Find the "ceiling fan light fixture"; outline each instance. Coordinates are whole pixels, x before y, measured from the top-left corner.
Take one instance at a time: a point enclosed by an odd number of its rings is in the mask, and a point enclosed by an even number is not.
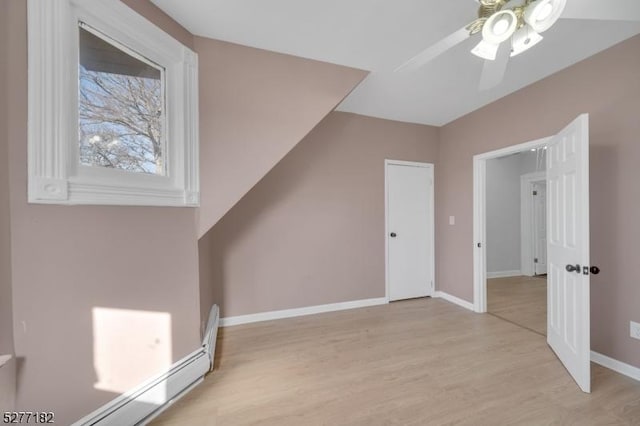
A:
[[[545,31],[552,27],[562,14],[566,5],[566,0],[536,0],[527,7],[524,13],[524,19],[526,23],[532,27],[535,32],[540,33]]]
[[[537,16],[537,20],[546,20],[552,14],[553,10],[553,5],[549,2],[547,2],[541,7],[539,12]]]
[[[511,10],[500,10],[489,17],[483,26],[482,31],[483,40],[492,44],[498,45],[511,37],[516,30],[518,23],[518,19],[515,13]]]
[[[543,38],[542,36],[535,31],[528,25],[524,26],[515,32],[512,38],[512,48],[511,57],[514,57],[538,44]]]
[[[509,20],[505,18],[499,20],[494,24],[493,29],[494,34],[500,36],[506,33],[509,28]]]
[[[497,56],[497,53],[499,46],[498,44],[489,43],[482,39],[471,51],[471,53],[483,59],[490,60],[495,60]]]

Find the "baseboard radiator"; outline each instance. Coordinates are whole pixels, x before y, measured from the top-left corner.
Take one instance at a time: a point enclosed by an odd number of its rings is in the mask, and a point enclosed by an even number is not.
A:
[[[166,371],[148,380],[73,424],[72,426],[90,426],[94,425],[105,426],[123,426],[146,425],[179,399],[203,381],[205,375],[213,370],[215,349],[219,319],[219,307],[215,305],[211,308],[204,338],[200,348],[175,363]]]

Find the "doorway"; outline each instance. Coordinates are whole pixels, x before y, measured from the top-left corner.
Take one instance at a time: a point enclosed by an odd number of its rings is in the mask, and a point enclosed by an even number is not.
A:
[[[547,147],[546,175],[547,205],[547,260],[548,275],[547,308],[547,343],[582,390],[588,394],[591,388],[590,365],[590,274],[599,272],[598,268],[590,267],[589,224],[589,114],[582,114],[554,136],[474,156],[473,162],[474,180],[473,214],[474,256],[474,309],[481,314],[487,311],[486,188],[486,168],[488,160],[497,158],[527,150]]]
[[[391,301],[422,297],[433,296],[434,290],[434,198],[433,182],[434,172],[433,164],[391,160],[385,160],[385,170],[386,262],[386,298]]]
[[[486,242],[487,264],[487,312],[497,317],[541,335],[546,335],[547,296],[546,267],[546,151],[545,146],[486,160]]]

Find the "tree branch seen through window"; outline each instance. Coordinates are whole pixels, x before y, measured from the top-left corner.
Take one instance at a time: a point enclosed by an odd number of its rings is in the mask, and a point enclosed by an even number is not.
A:
[[[127,54],[86,30],[80,27],[79,102],[79,138],[80,164],[119,169],[134,172],[154,174],[165,174],[163,144],[163,100],[162,74],[160,70]]]

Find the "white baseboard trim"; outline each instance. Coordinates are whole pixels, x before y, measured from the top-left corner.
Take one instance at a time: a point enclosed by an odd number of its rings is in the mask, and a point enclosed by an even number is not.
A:
[[[487,279],[500,278],[505,278],[510,277],[521,276],[523,275],[521,270],[509,270],[507,271],[487,272]]]
[[[621,374],[629,377],[636,380],[640,381],[640,368],[633,366],[609,357],[594,351],[591,351],[591,361],[604,367],[608,368]]]
[[[314,306],[266,312],[221,318],[219,326],[224,327],[279,319],[296,317],[329,312],[359,308],[387,304],[388,300],[384,298],[378,298],[368,299]]]
[[[435,291],[434,297],[443,299],[449,302],[460,306],[471,311],[475,311],[474,304],[449,294],[445,292],[439,291]]]

